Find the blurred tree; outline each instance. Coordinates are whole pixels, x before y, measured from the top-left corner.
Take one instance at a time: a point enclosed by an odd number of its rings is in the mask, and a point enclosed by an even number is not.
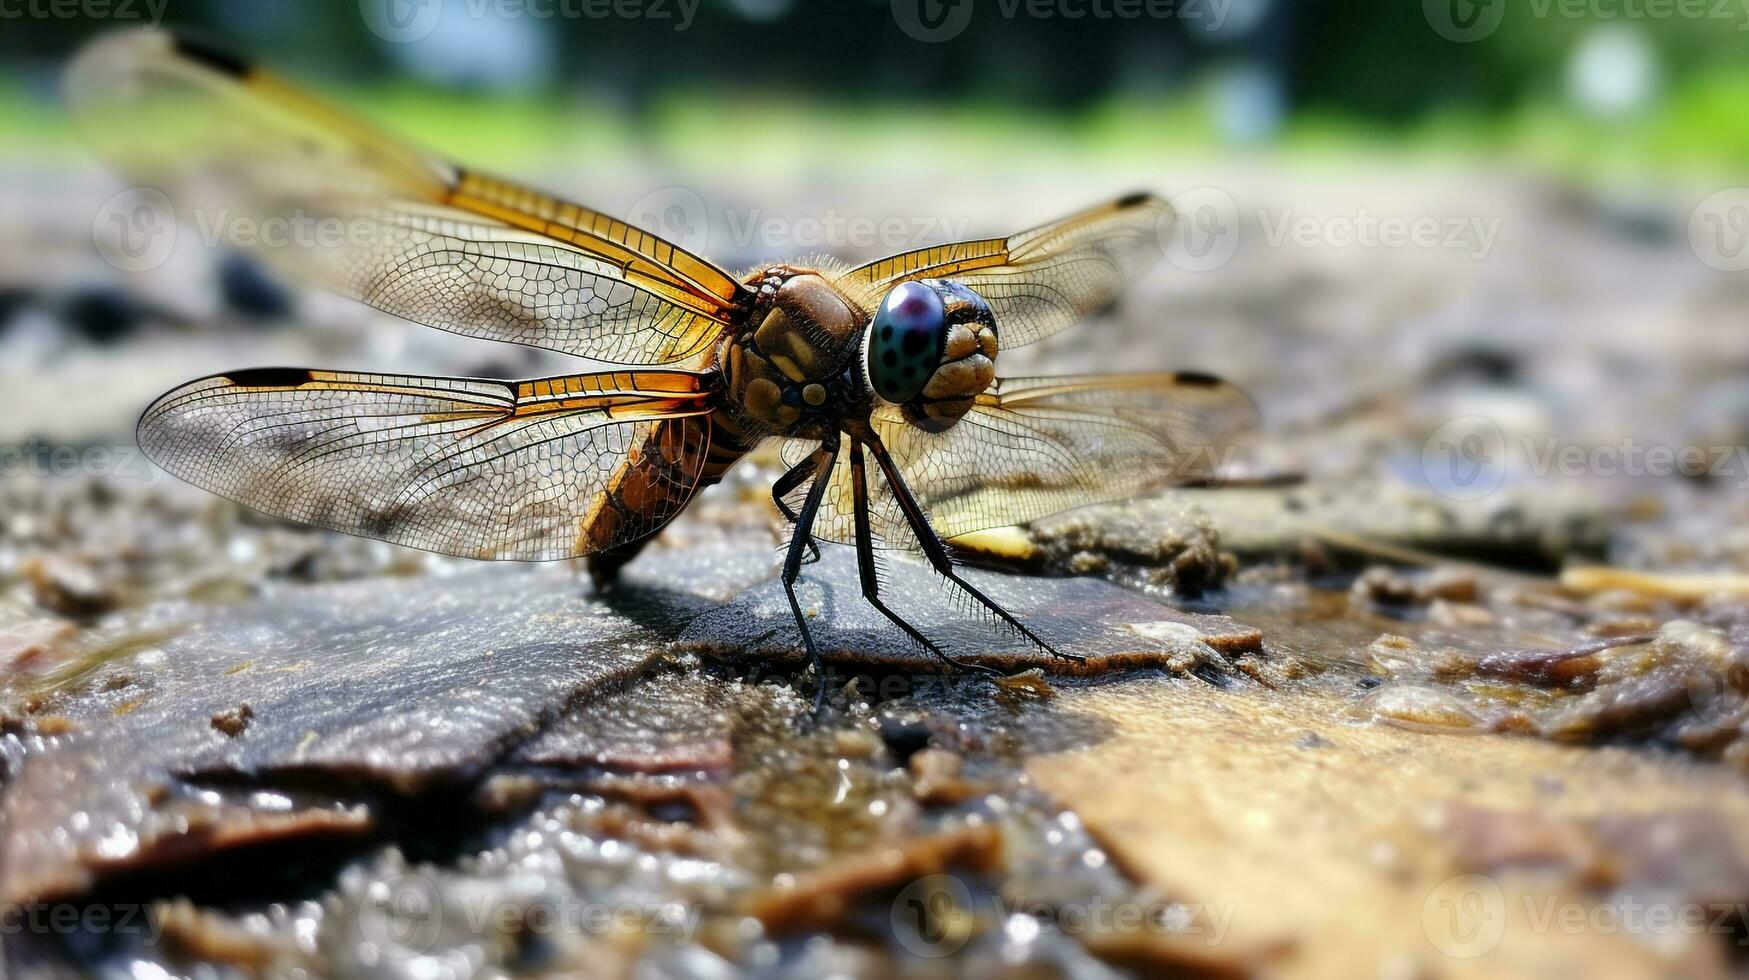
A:
[[[1572,52],[1618,0],[1585,4],[1594,13],[1571,17],[1562,1],[1450,0],[1483,8],[1506,3],[1502,26],[1475,43],[1454,43],[1430,27],[1423,2],[1402,0],[1173,0],[1182,16],[1123,18],[1085,14],[1116,0],[919,0],[973,5],[964,33],[940,43],[920,42],[899,29],[890,0],[803,3],[796,0],[700,0],[694,20],[679,30],[681,0],[614,0],[668,17],[587,16],[615,6],[575,0],[369,0],[365,3],[441,4],[449,26],[408,44],[373,36],[356,1],[314,4],[282,0],[165,0],[168,24],[198,29],[295,72],[347,83],[420,75],[422,82],[465,88],[588,90],[636,113],[657,102],[664,91],[726,91],[768,100],[775,91],[845,101],[973,99],[1068,110],[1116,96],[1169,97],[1205,74],[1234,72],[1278,93],[1285,108],[1332,111],[1391,125],[1457,106],[1499,111],[1563,89]],[[0,70],[47,83],[77,44],[101,30],[141,25],[147,0],[93,0],[91,10],[128,8],[137,19],[45,16],[51,0],[11,0],[0,28]],[[1743,68],[1743,22],[1713,18],[1636,18],[1675,88],[1688,76]],[[517,12],[515,24],[490,26],[502,4]],[[1050,17],[1029,16],[1035,2],[1054,12]],[[775,107],[755,100],[749,112]]]

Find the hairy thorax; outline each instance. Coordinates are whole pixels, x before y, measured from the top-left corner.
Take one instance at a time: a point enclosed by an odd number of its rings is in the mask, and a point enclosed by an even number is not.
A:
[[[752,433],[816,438],[838,428],[841,420],[866,417],[872,403],[859,364],[862,338],[869,316],[813,270],[774,265],[748,280],[759,292],[759,301],[749,321],[754,327],[725,337],[718,361],[724,374],[727,412]]]

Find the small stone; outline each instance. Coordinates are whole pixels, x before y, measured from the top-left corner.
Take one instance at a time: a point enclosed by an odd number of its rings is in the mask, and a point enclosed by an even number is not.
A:
[[[928,805],[947,805],[960,802],[979,793],[981,788],[962,779],[963,759],[957,754],[946,749],[928,748],[915,754],[910,760],[909,768],[914,780],[913,793],[919,801]]]
[[[1358,599],[1391,605],[1426,606],[1436,601],[1472,604],[1479,598],[1480,590],[1473,574],[1465,570],[1441,568],[1425,574],[1417,574],[1382,566],[1375,566],[1366,570],[1353,584],[1352,593]]]
[[[210,721],[213,728],[229,737],[237,737],[246,730],[254,713],[246,702],[233,709],[213,714]]]
[[[1466,627],[1483,627],[1493,625],[1496,620],[1494,614],[1485,607],[1464,602],[1453,602],[1438,598],[1428,608],[1429,621],[1442,626],[1461,628]]]
[[[100,579],[95,569],[80,560],[58,555],[33,556],[22,564],[21,571],[30,585],[35,602],[41,607],[68,617],[83,618],[114,610],[119,601],[115,591]]]
[[[99,287],[78,290],[69,298],[63,310],[65,320],[87,339],[100,344],[109,344],[120,340],[136,330],[147,314],[141,303],[130,294],[118,288]]]
[[[1007,526],[980,530],[956,536],[951,541],[956,549],[975,552],[981,555],[1023,563],[1029,561],[1036,555],[1037,549],[1025,531],[1018,527]]]
[[[1452,733],[1472,732],[1482,729],[1481,719],[1463,702],[1448,692],[1429,687],[1409,685],[1388,685],[1380,688],[1368,699],[1373,719],[1395,726],[1417,731]]]
[[[1056,692],[1045,677],[1043,670],[1039,668],[1034,668],[995,679],[994,683],[1002,693],[1011,695],[1020,694],[1041,699],[1054,697]]]
[[[256,320],[277,320],[289,316],[294,308],[288,291],[267,274],[259,264],[240,254],[230,253],[219,263],[218,278],[220,290],[227,305],[233,310],[245,317]]]
[[[1432,570],[1420,583],[1418,594],[1430,601],[1442,600],[1449,602],[1469,604],[1476,603],[1480,595],[1480,588],[1474,573],[1464,569],[1443,567]]]
[[[834,753],[843,758],[868,758],[874,755],[879,748],[881,743],[873,733],[861,728],[851,728],[837,731],[834,735]]]
[[[879,718],[880,736],[894,756],[901,762],[908,761],[911,757],[928,746],[931,738],[930,729],[920,717],[901,717],[884,713]]]
[[[1642,634],[1656,632],[1659,624],[1649,616],[1612,616],[1595,621],[1586,627],[1586,632],[1596,637],[1613,637]]]

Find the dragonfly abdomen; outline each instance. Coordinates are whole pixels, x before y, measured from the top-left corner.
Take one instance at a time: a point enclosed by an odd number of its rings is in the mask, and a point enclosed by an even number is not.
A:
[[[587,568],[597,585],[612,581],[618,573],[701,490],[720,481],[728,469],[751,450],[751,444],[743,441],[736,427],[712,413],[656,421],[639,444],[628,452],[608,490],[583,522]]]

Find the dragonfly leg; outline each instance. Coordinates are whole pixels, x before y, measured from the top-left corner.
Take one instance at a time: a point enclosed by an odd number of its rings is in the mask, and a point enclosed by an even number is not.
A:
[[[817,677],[814,710],[817,717],[823,705],[826,682],[825,664],[818,651],[799,604],[794,587],[800,575],[804,547],[810,540],[811,529],[824,497],[838,449],[837,435],[833,432],[823,441],[814,470],[813,482],[798,515],[783,567],[782,581],[789,603]]]
[[[862,435],[894,494],[899,506],[931,565],[941,574],[1035,645],[1055,657],[1076,662],[1084,662],[1085,657],[1060,652],[1042,639],[1001,606],[959,575],[945,547],[930,525],[926,515],[911,493],[908,486],[882,443],[870,432]]]
[[[864,457],[861,442],[853,440],[850,447],[850,459],[854,504],[855,539],[863,597],[877,610],[938,659],[955,668],[1001,677],[1001,672],[988,666],[960,660],[948,655],[916,628],[888,607],[879,597],[879,583],[872,542]]]
[[[797,523],[799,515],[788,504],[784,498],[820,467],[824,450],[820,449],[798,463],[777,480],[772,487],[772,497],[775,504],[787,521],[793,525]],[[810,534],[805,536],[806,547],[812,554],[805,562],[810,564],[820,560],[820,550]]]

